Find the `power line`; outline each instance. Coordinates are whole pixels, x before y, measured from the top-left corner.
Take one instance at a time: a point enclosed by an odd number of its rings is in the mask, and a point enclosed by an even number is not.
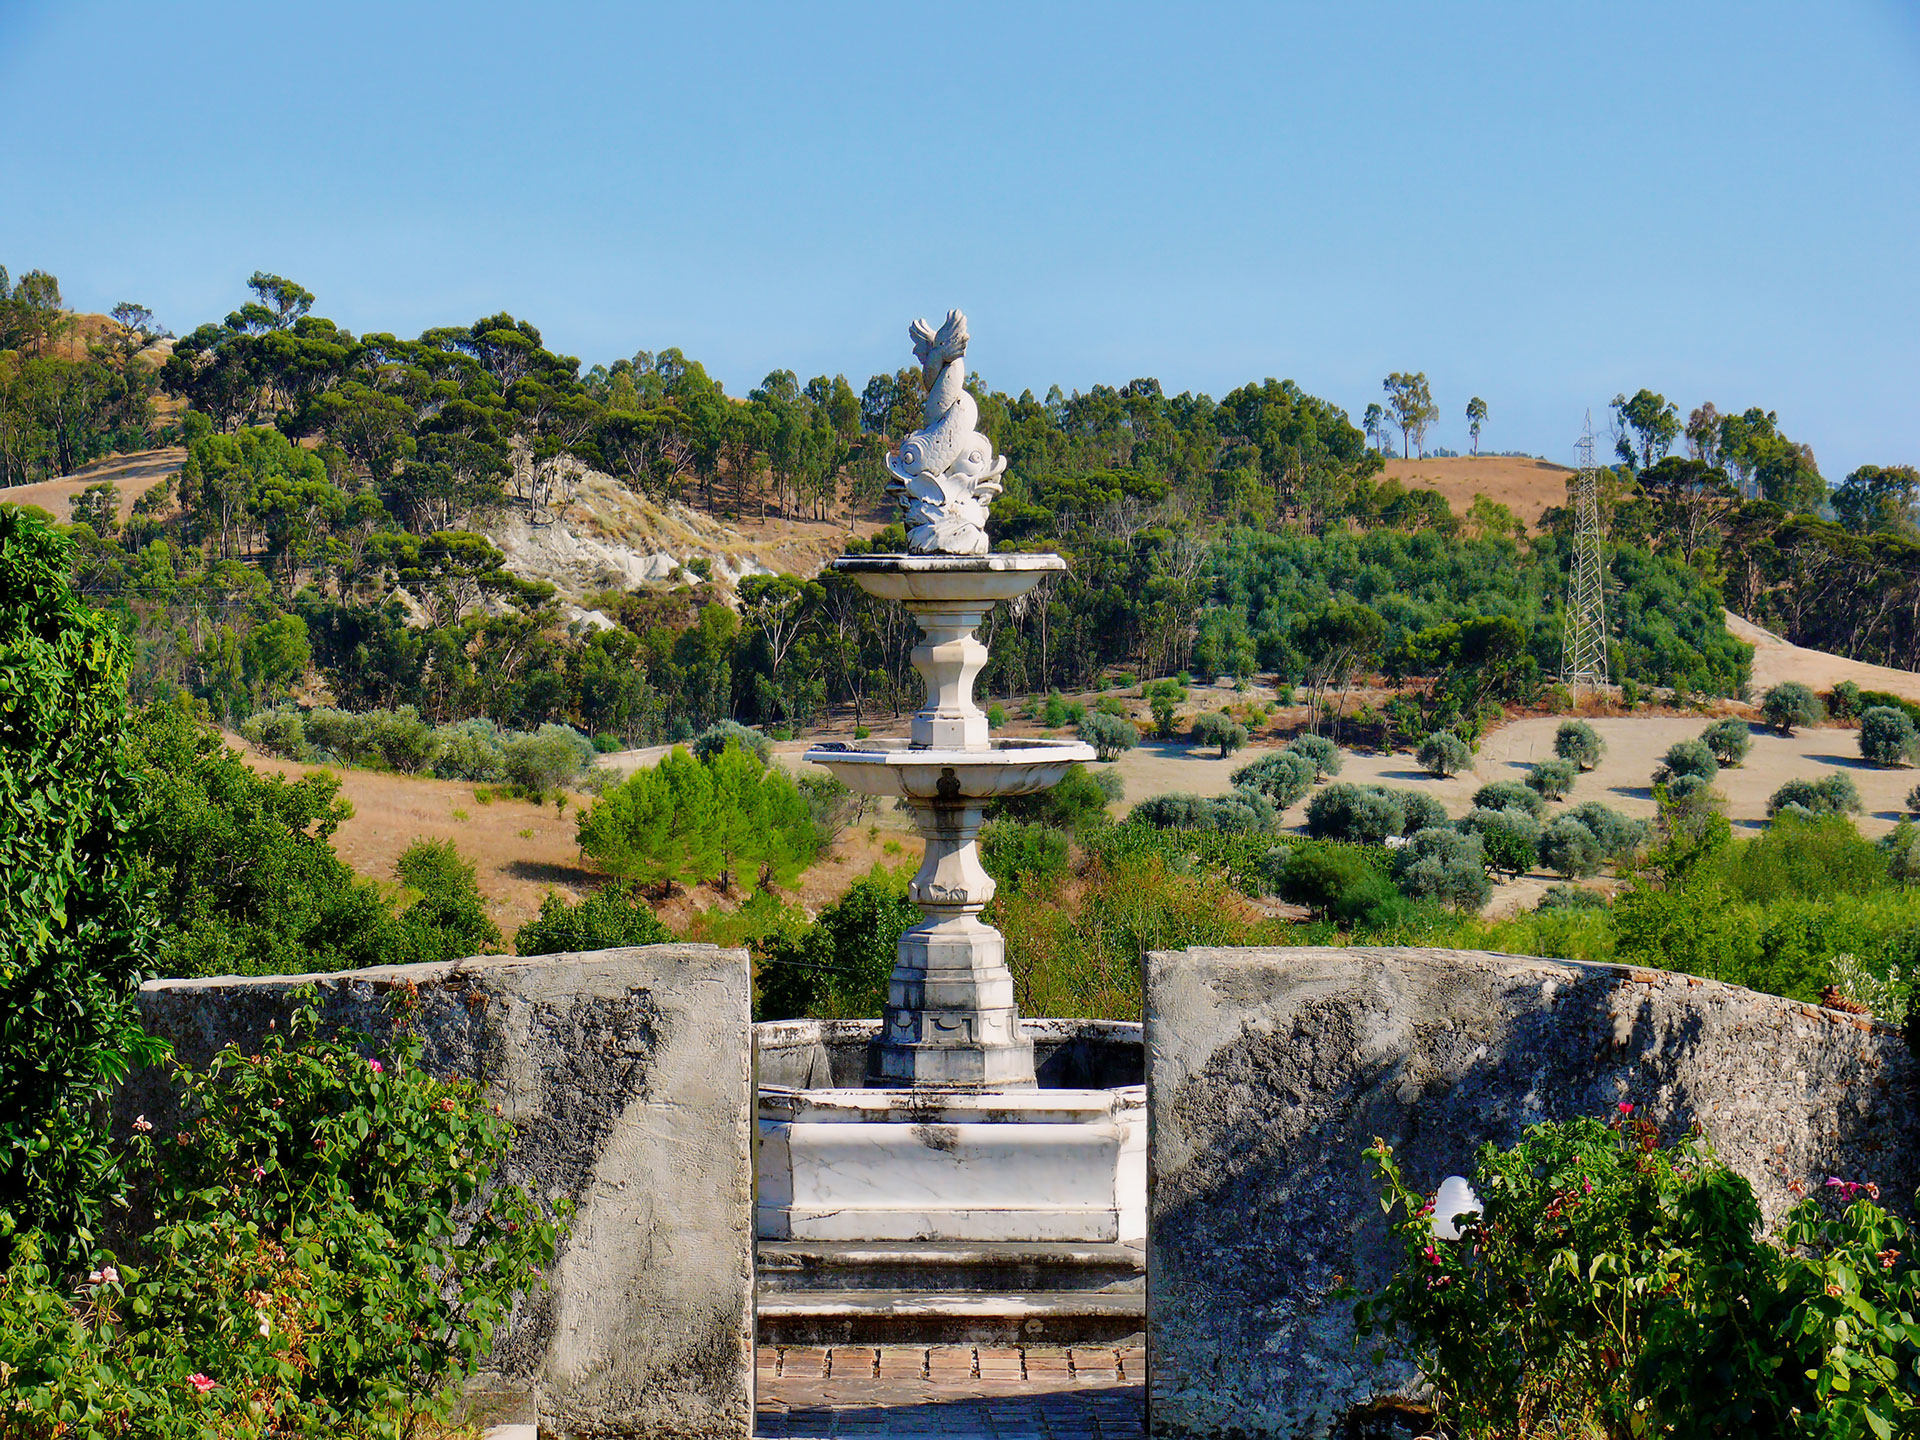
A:
[[[1573,482],[1575,517],[1574,552],[1570,571],[1560,681],[1569,687],[1597,688],[1610,684],[1604,599],[1606,571],[1598,502],[1598,471],[1594,461],[1594,441],[1589,410],[1581,438],[1577,444],[1578,468]]]

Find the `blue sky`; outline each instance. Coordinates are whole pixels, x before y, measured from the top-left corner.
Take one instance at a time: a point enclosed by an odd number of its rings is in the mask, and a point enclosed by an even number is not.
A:
[[[907,361],[906,321],[963,305],[976,338],[969,357],[990,384],[1017,392],[1157,376],[1171,392],[1286,376],[1360,414],[1390,370],[1424,369],[1445,417],[1430,442],[1464,449],[1466,399],[1488,400],[1485,445],[1568,459],[1584,410],[1646,384],[1681,404],[1771,408],[1835,480],[1860,463],[1919,462],[1920,239],[1920,7],[1869,0],[1790,4],[850,5],[143,4],[0,0],[0,265],[56,272],[69,303],[92,310],[136,298],[179,332],[234,308],[255,268],[298,279],[342,325],[407,334],[507,308],[587,364],[677,343],[740,394],[773,367],[864,378]]]

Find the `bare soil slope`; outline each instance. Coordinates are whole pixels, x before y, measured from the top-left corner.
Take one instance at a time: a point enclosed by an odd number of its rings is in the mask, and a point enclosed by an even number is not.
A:
[[[135,501],[163,479],[181,470],[188,455],[184,447],[168,447],[131,454],[108,456],[66,476],[29,485],[0,489],[0,503],[39,507],[64,524],[69,519],[69,501],[89,485],[110,480],[120,491],[119,514],[123,522],[129,515]]]
[[[1423,459],[1388,459],[1383,476],[1397,479],[1410,488],[1425,488],[1440,491],[1456,514],[1464,515],[1478,493],[1507,506],[1532,530],[1538,528],[1542,513],[1548,508],[1564,504],[1566,479],[1572,473],[1571,468],[1533,458],[1484,456]]]
[[[1726,628],[1733,636],[1754,646],[1752,688],[1755,696],[1781,681],[1796,680],[1824,693],[1840,682],[1851,680],[1863,689],[1885,691],[1920,703],[1920,674],[1866,663],[1795,645],[1728,610],[1725,615]]]

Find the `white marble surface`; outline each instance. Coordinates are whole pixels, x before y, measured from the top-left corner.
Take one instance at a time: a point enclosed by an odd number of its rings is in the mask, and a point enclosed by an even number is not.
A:
[[[898,1104],[858,1102],[855,1097],[901,1097],[903,1092],[826,1091],[762,1097],[757,1218],[759,1238],[808,1240],[1125,1241],[1145,1236],[1144,1087],[1114,1091],[1030,1091],[991,1095],[955,1095]]]

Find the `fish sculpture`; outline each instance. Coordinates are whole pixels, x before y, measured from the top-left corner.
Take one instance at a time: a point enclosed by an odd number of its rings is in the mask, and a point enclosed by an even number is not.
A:
[[[919,318],[908,329],[926,388],[922,428],[909,435],[886,463],[895,480],[889,488],[903,508],[911,553],[982,557],[989,552],[985,528],[989,503],[1003,489],[998,477],[1006,470],[1006,458],[995,456],[989,439],[977,429],[979,407],[965,386],[964,356],[969,338],[963,313],[952,309],[937,330]]]

